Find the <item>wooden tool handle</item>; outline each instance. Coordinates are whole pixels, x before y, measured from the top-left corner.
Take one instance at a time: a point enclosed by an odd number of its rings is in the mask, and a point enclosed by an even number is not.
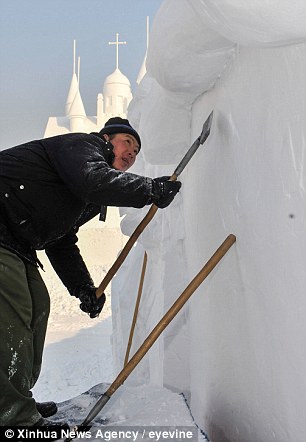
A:
[[[104,292],[106,288],[121,266],[132,248],[145,228],[149,223],[157,212],[158,208],[155,204],[152,204],[149,210],[143,219],[136,228],[122,250],[114,263],[107,273],[97,289],[96,294],[97,298],[100,298]],[[178,175],[174,174],[170,177],[169,181],[176,181]]]
[[[230,234],[217,250],[214,254],[187,287],[152,331],[130,360],[107,390],[105,394],[110,398],[113,394],[126,379],[142,359],[160,335],[181,309],[194,292],[212,271],[229,249],[236,241],[236,237],[232,234]]]
[[[138,313],[139,307],[142,294],[143,287],[146,269],[147,263],[147,254],[145,251],[144,255],[142,268],[140,280],[137,297],[135,306],[134,311],[132,323],[130,331],[129,336],[126,353],[124,362],[124,366],[126,366],[129,360],[130,351],[132,344]]]
[[[230,234],[205,265],[202,269],[190,283],[184,291],[156,326],[149,335],[117,377],[104,394],[100,398],[91,410],[81,425],[76,428],[79,428],[89,424],[97,415],[102,409],[114,393],[122,384],[138,364],[152,346],[156,340],[181,309],[194,292],[210,273],[230,248],[236,242],[236,237],[232,234]],[[72,440],[66,438],[65,442]]]
[[[96,293],[98,299],[104,292],[106,288],[122,264],[133,246],[145,228],[152,219],[158,209],[157,205],[152,204],[149,210],[143,219],[136,228],[131,236],[120,253],[116,260],[105,276],[98,288]]]

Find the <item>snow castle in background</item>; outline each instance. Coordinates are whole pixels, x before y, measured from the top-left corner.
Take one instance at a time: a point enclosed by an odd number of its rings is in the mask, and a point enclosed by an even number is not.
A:
[[[79,84],[80,72],[80,57],[78,57],[78,75],[76,72],[76,44],[74,40],[73,61],[73,72],[69,90],[65,106],[65,117],[49,117],[44,137],[48,137],[73,132],[87,132],[100,131],[108,119],[115,116],[119,116],[126,119],[127,109],[132,97],[131,84],[127,77],[120,71],[119,67],[118,46],[127,42],[119,42],[119,34],[117,33],[115,42],[108,42],[116,45],[116,68],[113,73],[107,76],[103,85],[103,93],[98,93],[97,98],[97,115],[89,117],[86,114],[80,92]]]
[[[128,116],[140,133],[143,141],[142,156],[132,171],[151,176],[170,174],[201,130],[204,121],[212,109],[214,116],[211,135],[181,175],[183,184],[180,194],[169,208],[158,211],[114,280],[112,286],[115,356],[118,369],[122,368],[125,347],[133,312],[132,298],[136,296],[144,251],[148,252],[148,261],[133,350],[142,342],[156,323],[230,232],[236,234],[237,243],[199,289],[129,379],[130,383],[156,383],[187,394],[196,422],[206,431],[213,442],[305,442],[306,412],[306,191],[306,4],[303,0],[255,1],[229,0],[165,0],[153,22],[146,66],[147,70],[130,105]],[[121,225],[124,234],[130,234],[148,210],[125,209]]]
[[[76,41],[74,41],[73,50],[73,71],[70,85],[65,105],[65,116],[57,117],[49,117],[44,134],[44,138],[74,132],[99,132],[109,118],[116,116],[123,118],[127,118],[127,109],[132,97],[131,85],[129,79],[119,70],[119,45],[127,43],[119,41],[119,34],[116,32],[116,41],[108,43],[116,46],[116,69],[104,79],[103,89],[103,93],[98,93],[97,98],[97,116],[87,116],[81,96],[79,83],[80,75],[80,57],[78,57],[78,69],[76,69]],[[110,207],[108,213],[105,223],[98,222],[98,216],[92,221],[81,228],[82,236],[92,234],[88,229],[105,227],[115,229],[112,232],[108,229],[103,238],[103,243],[113,243],[114,247],[114,251],[110,256],[114,258],[126,240],[120,233],[120,220],[118,208]],[[145,74],[144,68],[141,67],[137,81],[141,81],[141,79]],[[83,238],[84,245],[89,239]],[[103,254],[104,247],[99,251]],[[89,260],[91,258],[88,252]],[[95,240],[91,239],[91,243]]]

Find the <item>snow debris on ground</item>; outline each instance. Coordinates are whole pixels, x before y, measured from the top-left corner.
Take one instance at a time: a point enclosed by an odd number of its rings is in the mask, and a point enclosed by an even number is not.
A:
[[[101,412],[93,421],[88,436],[93,440],[99,437],[100,431],[104,432],[104,438],[112,432],[111,441],[131,439],[128,435],[132,430],[134,434],[133,440],[157,440],[161,441],[166,440],[178,441],[182,440],[197,441],[207,441],[205,434],[196,426],[183,396],[165,389],[150,385],[129,387],[123,385],[114,393]],[[110,385],[106,384],[98,384],[83,394],[73,399],[59,404],[59,410],[55,420],[66,420],[72,426],[81,424],[97,401]],[[82,431],[81,425],[78,431]],[[124,439],[124,433],[128,433]]]

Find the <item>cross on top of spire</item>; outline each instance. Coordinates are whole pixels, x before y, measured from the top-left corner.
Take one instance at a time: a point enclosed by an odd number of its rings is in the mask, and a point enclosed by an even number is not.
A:
[[[118,69],[119,63],[119,45],[122,44],[127,44],[127,42],[126,41],[122,42],[119,41],[119,35],[120,34],[116,33],[116,41],[114,42],[109,42],[109,45],[111,45],[115,44],[116,46],[116,69]]]

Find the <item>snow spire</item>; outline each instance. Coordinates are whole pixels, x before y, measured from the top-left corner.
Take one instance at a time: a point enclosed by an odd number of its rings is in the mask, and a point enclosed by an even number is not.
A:
[[[148,51],[149,41],[149,16],[147,16],[147,23],[146,21],[147,25],[147,43],[146,48]]]
[[[78,83],[78,87],[80,84],[80,55],[78,58],[78,73],[77,77]]]
[[[73,43],[73,74],[75,73],[76,61],[76,41],[74,38]]]
[[[73,58],[73,74],[66,104],[66,114],[69,118],[70,122],[70,128],[71,132],[80,132],[84,130],[84,119],[86,118],[86,114],[85,110],[80,93],[79,87],[80,75],[80,57],[78,57],[78,69],[76,75],[76,47],[74,39]]]
[[[103,87],[104,109],[104,113],[109,115],[116,116],[120,116],[124,118],[126,114],[128,105],[132,98],[131,85],[127,77],[120,71],[119,66],[119,44],[127,44],[126,40],[123,42],[119,41],[119,35],[120,34],[116,33],[116,42],[109,42],[109,45],[116,45],[116,67],[114,72],[106,77]]]
[[[116,33],[116,41],[114,42],[109,42],[109,45],[111,45],[115,44],[116,46],[116,69],[119,69],[119,45],[122,44],[127,44],[127,42],[126,41],[120,42],[119,39],[119,35],[120,34]]]
[[[66,101],[65,108],[65,114],[69,116],[70,109],[74,99],[78,90],[78,79],[76,75],[76,40],[74,40],[73,45],[73,68],[72,77],[68,94]]]
[[[140,69],[139,72],[136,82],[138,83],[136,84],[140,84],[141,80],[142,80],[146,73],[146,63],[147,55],[149,44],[149,16],[147,16],[146,29],[146,51],[144,59]]]

